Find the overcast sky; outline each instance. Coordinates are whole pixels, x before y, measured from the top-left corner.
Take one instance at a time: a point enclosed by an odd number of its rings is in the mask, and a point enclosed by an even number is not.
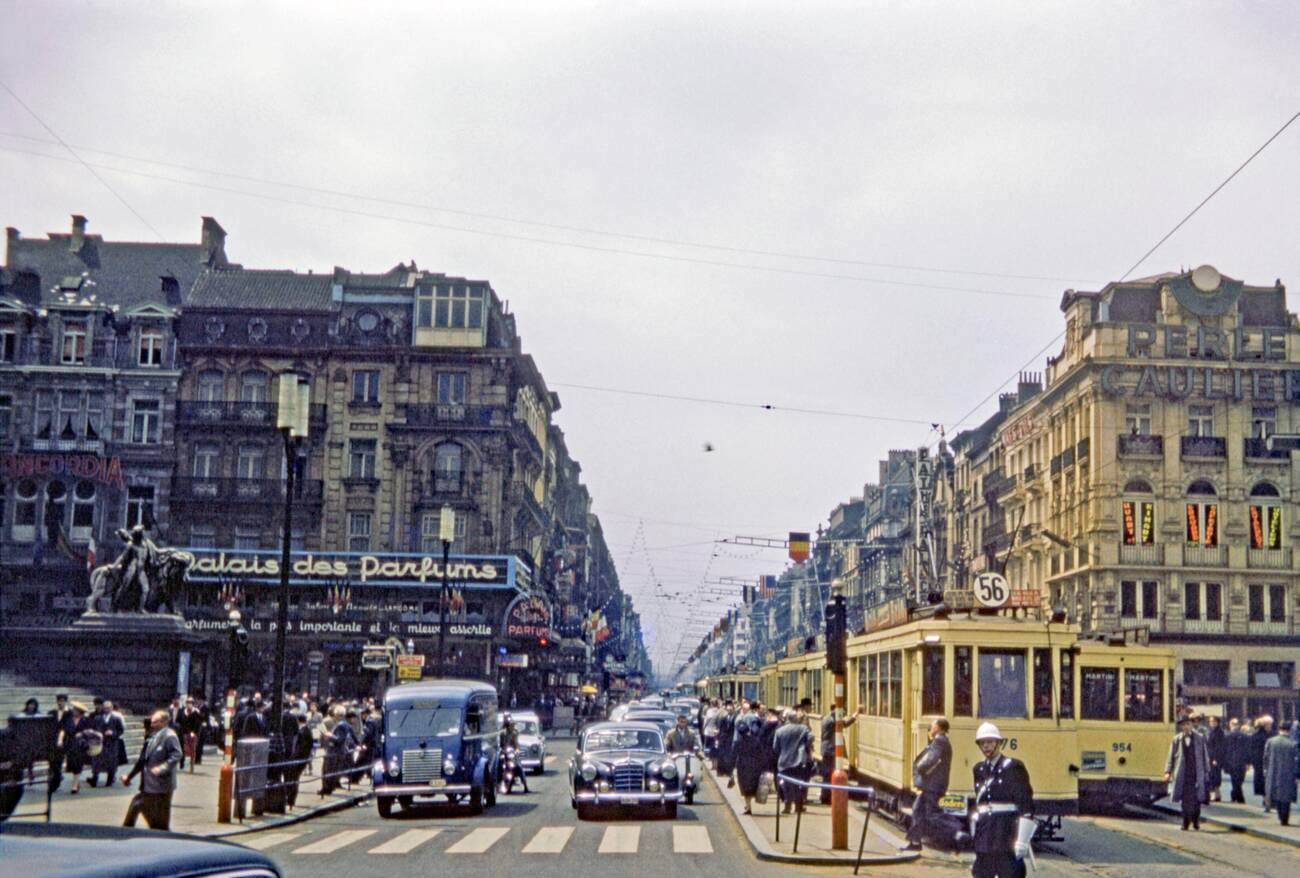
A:
[[[783,553],[712,545],[719,538],[815,530],[838,502],[860,494],[888,450],[934,442],[931,421],[949,429],[1032,359],[1062,329],[1059,300],[1065,288],[1093,289],[1118,277],[1299,109],[1300,19],[1292,3],[482,3],[0,3],[0,78],[144,218],[144,223],[0,89],[0,222],[31,236],[67,231],[70,213],[85,213],[92,231],[119,240],[198,240],[200,215],[214,215],[228,231],[228,255],[248,267],[374,271],[414,258],[422,268],[489,280],[517,316],[524,343],[564,405],[557,417],[583,470],[627,589],[636,599],[656,662],[684,657],[722,610],[702,581],[780,572]],[[1233,278],[1300,287],[1300,122],[1296,123],[1131,276],[1211,263]],[[844,417],[636,396],[573,385],[872,416]],[[990,400],[965,425],[992,413]]]

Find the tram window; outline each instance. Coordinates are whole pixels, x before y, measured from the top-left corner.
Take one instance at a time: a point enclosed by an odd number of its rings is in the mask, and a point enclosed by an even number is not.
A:
[[[1052,718],[1052,695],[1053,685],[1051,659],[1051,649],[1033,649],[1033,718]]]
[[[940,646],[923,647],[922,654],[922,713],[928,715],[944,715],[944,647]]]
[[[868,668],[866,657],[859,657],[856,662],[857,680],[857,706],[866,710],[869,700],[867,695],[868,687],[868,678],[867,674]]]
[[[894,651],[889,654],[891,658],[890,701],[890,717],[901,718],[902,714],[902,651]]]
[[[991,650],[981,648],[978,655],[979,665],[979,697],[978,709],[980,717],[1026,717],[1026,679],[1025,654],[1023,650]]]
[[[1100,668],[1082,667],[1081,672],[1081,720],[1119,720],[1119,670],[1112,668]]]
[[[967,646],[956,646],[954,650],[954,698],[953,715],[958,716],[972,716],[972,673],[973,669],[971,647]]]
[[[1074,700],[1073,653],[1063,649],[1060,653],[1059,682],[1060,693],[1059,702],[1059,714],[1061,718],[1074,718]]]
[[[879,655],[873,654],[868,657],[868,673],[869,677],[868,686],[868,713],[871,715],[879,715],[878,704],[878,686],[879,680],[878,661]]]
[[[1161,722],[1162,716],[1163,687],[1162,683],[1163,675],[1159,669],[1130,669],[1125,669],[1124,717],[1126,721],[1139,722]]]

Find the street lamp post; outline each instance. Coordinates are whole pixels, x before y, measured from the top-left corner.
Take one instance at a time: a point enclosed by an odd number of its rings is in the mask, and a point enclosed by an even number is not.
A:
[[[439,534],[443,549],[442,582],[439,615],[438,668],[438,678],[445,677],[445,651],[446,621],[449,605],[449,561],[450,547],[455,537],[455,509],[449,505],[444,505],[441,510]]]
[[[270,759],[272,763],[282,761],[285,754],[283,736],[283,694],[286,672],[286,633],[288,617],[292,507],[295,484],[295,466],[300,445],[308,433],[310,385],[295,373],[284,373],[280,375],[277,414],[277,426],[284,440],[285,463],[284,504],[274,673],[271,708]],[[273,787],[267,799],[279,805],[283,800],[283,788]],[[278,780],[281,772],[272,769],[268,777]]]

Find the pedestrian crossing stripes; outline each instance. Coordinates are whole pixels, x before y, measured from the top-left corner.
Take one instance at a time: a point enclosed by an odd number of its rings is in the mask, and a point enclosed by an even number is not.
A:
[[[672,853],[702,855],[714,854],[714,849],[708,827],[700,823],[654,823],[643,825],[634,823],[622,823],[603,826],[583,823],[540,827],[530,833],[515,831],[509,847],[521,844],[522,855],[559,855],[569,852],[589,855],[594,845],[599,855],[662,854],[670,833]],[[286,847],[292,842],[300,843],[291,854],[314,855],[331,854],[369,839],[368,853],[379,855],[411,855],[445,846],[441,853],[463,855],[486,854],[512,834],[512,827],[475,827],[464,833],[457,829],[415,828],[398,830],[346,829],[314,835],[306,830],[278,831],[250,834],[238,842],[257,851]]]
[[[641,827],[634,825],[617,825],[607,827],[598,848],[598,853],[636,853],[639,843]]]
[[[575,827],[571,826],[559,826],[557,827],[545,827],[539,830],[522,850],[524,854],[541,853],[559,853],[563,851],[574,831]]]
[[[364,838],[376,834],[377,830],[369,829],[355,829],[342,831],[294,850],[292,854],[326,854],[335,852]]]
[[[446,850],[448,854],[475,854],[487,852],[492,846],[509,832],[509,827],[481,827],[474,830]]]
[[[369,850],[370,854],[404,854],[409,853],[417,847],[437,836],[441,830],[437,829],[412,829]]]
[[[673,847],[675,853],[710,854],[713,850],[707,827],[702,825],[674,825],[673,830]]]

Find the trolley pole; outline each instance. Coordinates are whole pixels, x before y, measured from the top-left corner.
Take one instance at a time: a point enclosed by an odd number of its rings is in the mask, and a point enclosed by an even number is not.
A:
[[[829,779],[830,783],[841,786],[847,784],[846,757],[844,734],[844,715],[846,707],[846,681],[844,673],[836,673],[834,677],[835,697],[835,721],[834,725],[835,743],[834,769]],[[848,791],[834,788],[831,792],[832,849],[841,850],[848,850]]]
[[[834,763],[827,781],[833,785],[844,786],[849,780],[845,769],[844,716],[846,706],[847,646],[847,609],[844,596],[838,593],[826,604],[825,611],[827,665],[834,677]],[[831,794],[831,824],[832,850],[848,850],[848,792],[842,789],[832,789]]]

